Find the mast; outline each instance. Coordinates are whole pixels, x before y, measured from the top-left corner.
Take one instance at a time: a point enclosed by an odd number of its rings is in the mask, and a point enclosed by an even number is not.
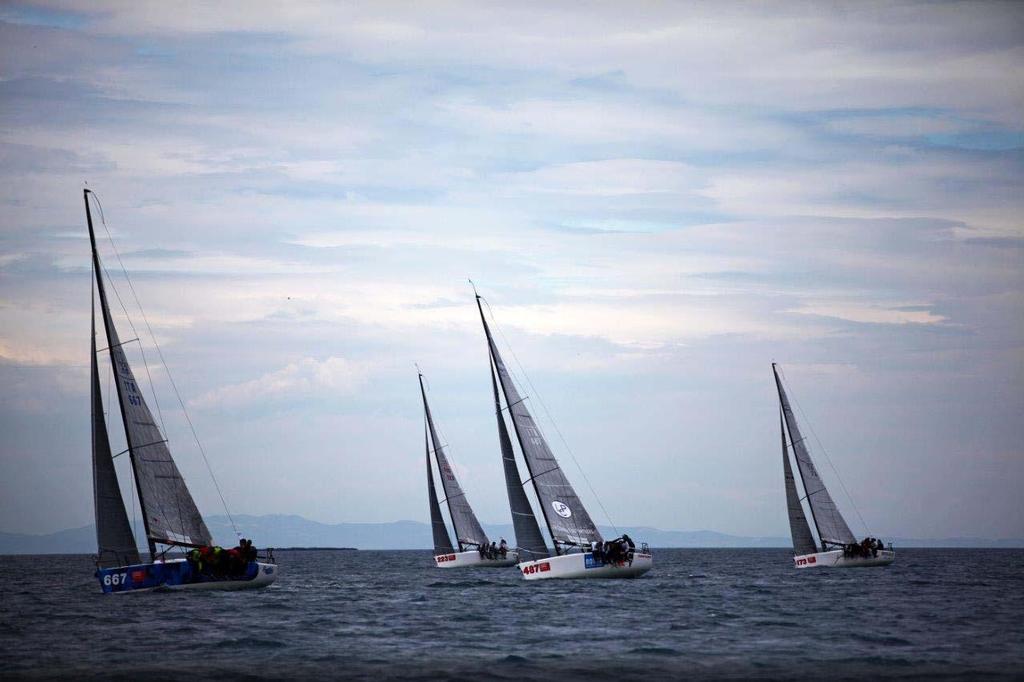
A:
[[[460,553],[465,545],[474,545],[481,546],[487,544],[488,540],[460,485],[439,441],[425,393],[422,373],[419,373],[419,380],[429,434],[433,447],[434,456],[437,463],[445,496]]]
[[[109,307],[102,275],[102,270],[99,259],[89,201],[90,189],[84,189],[83,193],[97,289],[99,296],[104,327],[111,363],[116,367],[116,359],[113,339],[116,338],[116,333],[112,333],[113,322],[110,318]],[[144,498],[138,472],[135,466],[134,454],[136,445],[133,441],[129,425],[120,381],[115,381],[119,406],[132,465],[133,476],[140,501]],[[143,518],[151,560],[156,558],[156,544],[151,535],[148,515],[143,511]]]
[[[815,466],[797,424],[775,363],[772,366],[784,420],[788,430],[790,442],[801,477],[807,500],[823,551],[827,549],[827,544],[840,545],[855,543],[856,539],[836,505]]]
[[[428,494],[431,516],[431,522],[435,553],[449,553],[454,551],[440,511],[440,506],[437,497],[431,462],[431,451],[426,420],[424,424],[425,432],[425,445]]]
[[[784,439],[788,433],[789,443],[794,444],[792,432],[789,428],[788,420],[785,419],[785,396],[778,373],[776,363],[772,362],[772,367],[773,373],[777,388],[780,404],[780,410],[783,415],[782,421],[786,427],[783,437]],[[819,526],[817,520],[813,506],[808,504],[818,537],[822,547],[822,551],[826,550],[823,537]],[[809,501],[810,495],[803,477],[803,472],[800,471],[801,482],[804,488],[805,496]],[[798,462],[798,471],[799,469],[799,460]]]
[[[476,301],[488,344],[489,353],[492,363],[496,365],[494,341],[482,310],[481,297],[476,291],[474,286],[474,293]],[[556,555],[560,555],[562,552],[556,535],[551,525],[547,510],[541,502],[542,511],[549,534],[552,539]],[[540,492],[536,475],[531,466],[528,458],[523,456],[536,494],[539,500],[543,499]],[[525,452],[525,447],[522,434],[516,419],[511,419],[521,450]],[[502,382],[502,392],[505,398],[506,404],[511,411],[511,406],[507,390]]]

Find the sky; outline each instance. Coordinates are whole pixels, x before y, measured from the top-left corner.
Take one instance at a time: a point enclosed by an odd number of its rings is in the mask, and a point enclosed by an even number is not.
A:
[[[1024,6],[1014,3],[318,3],[126,3],[99,1],[0,4],[0,531],[42,533],[91,523],[88,367],[91,270],[82,196],[86,182],[102,202],[100,254],[136,331],[117,305],[115,319],[140,377],[149,374],[173,453],[204,514],[224,510],[153,343],[154,336],[232,513],[295,513],[323,522],[428,520],[417,362],[426,376],[432,409],[473,507],[485,523],[509,522],[485,347],[469,277],[489,304],[500,345],[563,467],[598,523],[787,536],[773,361],[779,363],[825,479],[855,532],[883,537],[1024,537]],[[110,422],[115,451],[124,447],[115,409]],[[145,314],[144,320],[118,262],[118,253]]]

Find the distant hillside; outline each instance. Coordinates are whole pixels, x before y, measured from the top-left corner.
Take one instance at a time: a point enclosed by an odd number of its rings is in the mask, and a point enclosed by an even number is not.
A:
[[[261,547],[353,547],[361,549],[424,549],[432,547],[430,524],[413,521],[400,521],[385,523],[351,523],[325,524],[294,515],[272,515],[258,516],[240,515],[234,517],[239,530]],[[663,530],[646,527],[619,527],[619,533],[602,526],[601,531],[608,537],[613,537],[624,531],[640,542],[647,542],[653,547],[734,547],[790,547],[789,537],[744,537],[709,531],[685,531]],[[94,525],[43,535],[0,533],[0,554],[91,553],[95,553],[96,539]],[[1024,539],[995,540],[983,538],[916,539],[897,538],[893,541],[897,547],[944,547],[1015,548],[1024,547]],[[211,516],[206,520],[217,542],[224,545],[235,545],[237,539],[226,516]],[[505,538],[511,542],[514,535],[511,524],[497,525],[485,524],[484,528],[492,539]],[[140,536],[139,545],[144,548],[145,543]],[[138,530],[143,530],[139,521]]]

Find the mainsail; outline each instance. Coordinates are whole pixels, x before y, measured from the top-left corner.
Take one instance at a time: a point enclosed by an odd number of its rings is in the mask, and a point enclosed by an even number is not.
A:
[[[445,495],[460,552],[464,545],[485,545],[489,542],[461,487],[438,439],[425,393],[422,373],[419,379],[427,424]]]
[[[604,541],[572,486],[564,474],[517,390],[502,360],[492,337],[477,295],[477,302],[489,347],[491,358],[497,373],[530,476],[556,549],[556,553],[560,553],[560,545],[589,547],[592,541]]]
[[[102,395],[100,387],[95,338],[95,304],[93,304],[91,342],[91,380],[92,456],[94,491],[94,502],[98,552],[97,563],[100,568],[123,566],[141,563],[140,557],[128,518],[113,462],[104,416]]]
[[[817,551],[816,545],[802,507],[795,483],[794,475],[790,464],[784,423],[782,414],[780,414],[780,424],[785,487],[790,528],[794,549],[797,555],[811,554]]]
[[[790,440],[801,476],[811,512],[823,549],[829,544],[854,544],[856,539],[839,511],[812,461],[803,436],[801,434],[787,396],[784,390],[775,363],[773,369],[785,423],[789,430]]]
[[[156,424],[129,365],[110,315],[94,233],[88,199],[89,190],[85,190],[85,203],[98,293],[126,436],[151,552],[155,551],[155,542],[171,545],[199,546],[212,544],[211,535],[167,447],[167,443]]]
[[[426,468],[427,472],[428,494],[431,518],[431,523],[435,554],[450,553],[454,551],[451,541],[440,510],[440,505],[437,497],[431,462],[431,451],[427,429],[425,424]]]
[[[520,560],[532,560],[548,557],[549,553],[540,530],[538,523],[524,489],[514,455],[514,451],[502,412],[496,377],[492,368],[491,374],[497,421],[499,438],[507,490],[517,545],[520,551]]]

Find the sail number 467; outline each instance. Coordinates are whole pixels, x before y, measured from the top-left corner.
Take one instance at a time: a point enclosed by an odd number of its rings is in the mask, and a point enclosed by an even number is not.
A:
[[[127,581],[127,573],[122,573],[108,574],[103,577],[103,584],[107,586],[123,584]]]

